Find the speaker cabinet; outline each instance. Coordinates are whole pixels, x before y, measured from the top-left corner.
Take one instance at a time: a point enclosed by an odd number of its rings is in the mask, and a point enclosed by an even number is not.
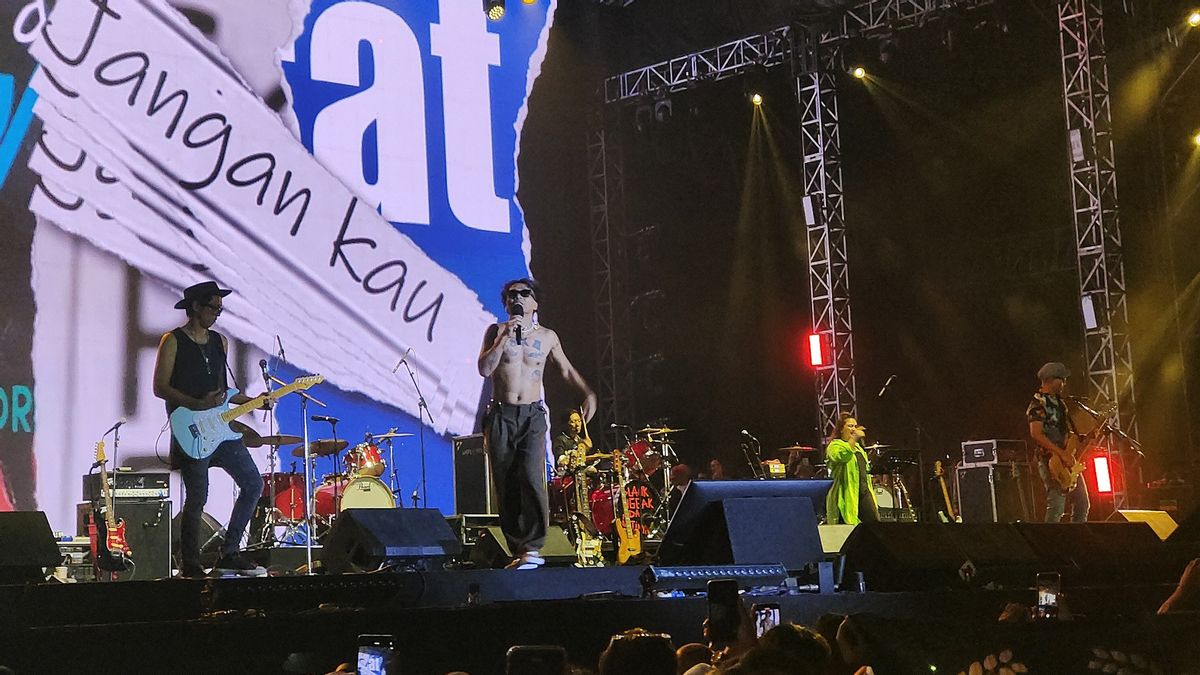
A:
[[[812,501],[807,497],[743,497],[724,499],[707,504],[696,516],[696,522],[689,527],[680,527],[673,523],[664,537],[660,551],[661,562],[666,565],[741,564],[782,564],[789,570],[803,569],[806,564],[823,561],[824,555]]]
[[[63,559],[45,513],[38,511],[0,512],[0,583],[40,582],[45,579],[44,568],[58,566]]]
[[[502,568],[515,559],[499,526],[487,526],[482,528],[470,552],[469,561],[479,568]],[[563,529],[557,526],[551,526],[547,531],[546,540],[540,552],[547,566],[565,566],[573,564],[577,558],[575,551]]]
[[[131,557],[134,563],[128,570],[114,574],[117,581],[143,581],[170,577],[172,572],[172,533],[171,502],[163,500],[136,500],[114,499],[114,510],[117,517],[126,522],[126,540],[132,553]],[[87,524],[92,516],[92,506],[90,502],[77,504],[77,527],[79,536],[88,536]]]
[[[461,553],[462,545],[438,509],[347,509],[339,514],[326,538],[322,553],[322,559],[327,572],[338,573],[375,570],[387,565],[405,565],[427,570],[440,569],[445,562]]]
[[[453,437],[452,445],[455,509],[455,514],[498,514],[495,503],[490,470],[490,459],[485,450],[483,434]]]
[[[1029,464],[1019,463],[1005,463],[991,466],[959,467],[955,475],[959,511],[964,523],[1007,523],[1037,520],[1035,514],[1032,476]]]

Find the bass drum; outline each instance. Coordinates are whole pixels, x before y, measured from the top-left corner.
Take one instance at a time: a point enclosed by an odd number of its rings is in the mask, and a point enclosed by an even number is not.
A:
[[[348,508],[395,508],[395,500],[388,486],[377,478],[369,476],[360,476],[348,481],[337,475],[326,477],[326,482],[317,489],[314,494],[315,510],[317,514],[329,518]]]
[[[635,529],[644,537],[657,532],[657,523],[655,517],[661,498],[650,482],[643,480],[631,480],[624,485],[626,503]],[[616,510],[613,503],[613,499],[616,488],[604,486],[591,492],[589,501],[592,509],[593,522],[598,532],[604,536],[612,533]]]

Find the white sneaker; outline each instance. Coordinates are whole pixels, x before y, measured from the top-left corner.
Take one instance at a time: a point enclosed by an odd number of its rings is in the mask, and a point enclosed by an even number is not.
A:
[[[539,568],[545,564],[545,560],[541,557],[539,552],[535,551],[528,551],[508,564],[504,569],[529,570]]]

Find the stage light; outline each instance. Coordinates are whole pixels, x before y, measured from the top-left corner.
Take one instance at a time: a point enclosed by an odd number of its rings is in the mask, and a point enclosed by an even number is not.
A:
[[[1195,145],[1200,146],[1200,132],[1196,132],[1192,137],[1192,141]]]
[[[831,361],[829,350],[826,341],[821,334],[808,334],[808,361],[810,366],[817,367],[823,367],[829,365]]]
[[[1093,462],[1097,483],[1097,491],[1104,494],[1113,493],[1113,488],[1108,457],[1102,456],[1098,456],[1093,458]]]
[[[860,66],[856,66],[850,73],[857,79],[862,79],[866,77],[867,73],[864,67]]]
[[[494,21],[500,20],[505,15],[505,0],[483,0],[483,8],[489,20]]]
[[[1188,25],[1192,27],[1196,27],[1200,26],[1200,10],[1194,10],[1189,13],[1186,20]]]
[[[523,0],[524,4],[536,4],[537,0]]]
[[[761,106],[763,102],[763,96],[758,92],[753,92],[750,96],[750,100],[754,106]]]

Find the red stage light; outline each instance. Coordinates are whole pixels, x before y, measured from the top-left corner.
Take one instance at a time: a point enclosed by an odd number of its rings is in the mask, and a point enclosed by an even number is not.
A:
[[[1102,456],[1097,456],[1092,459],[1097,483],[1097,492],[1105,494],[1109,494],[1113,492],[1113,487],[1108,457]]]
[[[822,367],[828,365],[830,362],[828,350],[825,345],[825,341],[820,334],[808,334],[808,360],[810,365],[814,367]]]

